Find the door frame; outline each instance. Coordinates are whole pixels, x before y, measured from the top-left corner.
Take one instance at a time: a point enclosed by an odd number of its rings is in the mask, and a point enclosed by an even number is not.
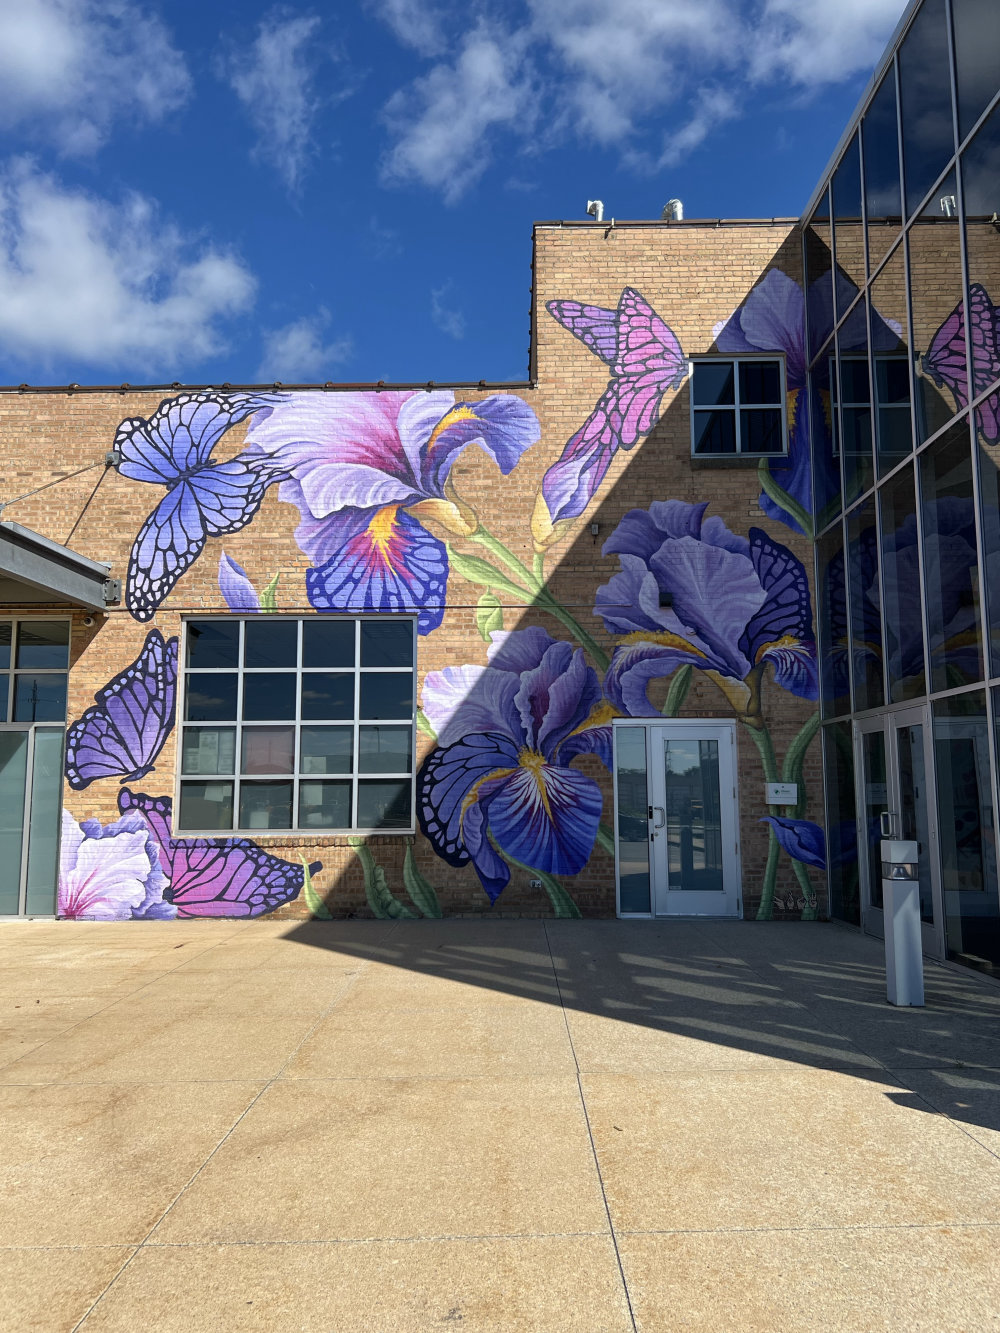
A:
[[[702,919],[734,920],[743,918],[743,902],[738,751],[735,720],[715,717],[681,719],[649,717],[613,720],[613,733],[623,728],[642,728],[645,736],[649,843],[650,909],[648,913],[622,913],[619,858],[619,806],[616,770],[613,782],[616,917],[627,920],[676,920],[691,917]],[[661,808],[652,804],[655,779],[654,755],[658,756],[656,761],[662,766],[662,756],[658,755],[657,738],[665,739],[663,732],[672,731],[680,735],[721,730],[731,737],[732,812],[734,852],[723,861],[730,864],[735,885],[735,911],[723,913],[688,912],[674,913],[666,911],[668,888],[665,853],[663,857],[664,882],[659,891],[655,878],[652,834],[659,829],[651,811]],[[720,800],[725,798],[720,773]],[[617,752],[613,734],[613,758]]]

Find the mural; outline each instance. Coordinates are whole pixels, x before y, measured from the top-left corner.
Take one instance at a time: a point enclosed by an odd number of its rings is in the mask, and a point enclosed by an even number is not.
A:
[[[920,360],[920,370],[939,388],[947,388],[954,399],[956,411],[963,411],[969,404],[967,376],[968,352],[966,341],[964,304],[960,301],[932,338],[928,351]],[[981,284],[971,283],[969,287],[969,322],[971,338],[973,395],[978,395],[1000,376],[1000,313]],[[977,413],[977,429],[983,443],[992,447],[1000,444],[1000,391],[985,398]]]

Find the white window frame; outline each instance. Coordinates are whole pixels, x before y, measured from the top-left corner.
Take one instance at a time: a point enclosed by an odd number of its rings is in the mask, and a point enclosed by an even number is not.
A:
[[[403,837],[415,835],[416,769],[416,745],[417,619],[411,616],[353,615],[294,616],[265,613],[267,621],[298,624],[298,665],[294,668],[249,668],[242,666],[245,623],[260,621],[260,614],[228,615],[208,612],[184,617],[179,659],[177,698],[177,741],[174,790],[174,835],[180,837],[279,839],[298,837],[390,836]],[[348,781],[351,785],[351,813],[356,819],[359,783],[365,779],[410,782],[410,823],[406,826],[372,828],[360,825],[329,827],[292,824],[289,828],[244,827],[239,824],[241,781],[291,781],[293,822],[298,814],[300,780],[311,781]],[[345,719],[302,719],[300,702],[296,702],[296,719],[185,721],[188,674],[237,675],[237,713],[242,711],[242,682],[245,675],[295,674],[297,701],[301,701],[300,677],[313,671],[354,673],[354,717]],[[413,649],[411,672],[413,691],[410,719],[365,719],[360,716],[360,681],[363,674],[402,674],[404,667],[361,667],[361,622],[406,622],[412,627]],[[290,774],[240,774],[243,728],[267,726],[293,726],[295,750],[294,771]],[[232,829],[181,827],[181,788],[184,781],[233,782],[233,825]],[[353,731],[353,763],[351,773],[304,773],[300,770],[302,726],[352,727]],[[334,620],[355,624],[355,659],[353,668],[302,666],[302,625]],[[408,727],[410,735],[410,773],[358,773],[360,727],[365,726]],[[233,774],[183,774],[183,741],[185,730],[199,727],[232,728],[235,732]],[[189,625],[206,621],[240,621],[238,666],[213,668],[187,667]]]
[[[788,457],[787,387],[786,360],[781,353],[761,353],[759,354],[709,355],[690,358],[688,365],[690,386],[689,403],[689,424],[691,457],[700,461],[732,460],[741,458],[761,460]],[[758,453],[742,449],[741,424],[741,410],[758,410],[762,409],[779,410],[781,415],[782,448],[779,452]],[[734,453],[698,453],[695,448],[695,411],[719,411],[732,413],[734,418],[736,449]],[[739,365],[753,362],[776,363],[780,370],[779,401],[772,403],[740,404]],[[700,364],[728,364],[734,366],[734,402],[730,404],[695,404],[695,367]]]

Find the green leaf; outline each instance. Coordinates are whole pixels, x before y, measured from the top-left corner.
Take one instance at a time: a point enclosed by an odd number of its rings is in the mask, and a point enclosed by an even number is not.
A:
[[[665,717],[676,717],[684,703],[690,688],[693,672],[692,664],[688,663],[681,666],[673,673],[664,704],[661,711]]]
[[[412,846],[407,846],[404,860],[403,875],[404,885],[410,898],[425,918],[442,919],[442,911],[435,890],[416,865]]]
[[[261,592],[260,599],[261,612],[274,612],[277,610],[276,601],[276,594],[281,572],[279,570]]]
[[[318,894],[313,886],[308,862],[305,857],[300,855],[304,873],[303,894],[305,903],[314,918],[328,920],[333,919],[331,914],[324,901]]]
[[[506,592],[516,600],[522,603],[529,594],[528,590],[516,584],[495,567],[479,557],[458,552],[450,543],[447,548],[451,568],[467,581],[491,589],[499,589]]]
[[[492,631],[503,630],[503,606],[498,597],[491,591],[486,591],[480,597],[477,605],[476,616],[477,628],[483,640],[489,644]]]
[[[435,741],[437,740],[437,735],[422,709],[417,709],[415,717],[417,728]]]
[[[398,900],[389,889],[385,873],[382,867],[376,864],[368,847],[361,839],[348,839],[349,845],[354,848],[362,864],[367,902],[374,916],[380,919],[417,919],[417,915]]]
[[[777,483],[771,474],[768,460],[762,459],[758,468],[758,477],[762,488],[775,505],[792,517],[799,525],[806,536],[812,541],[813,535],[813,520],[806,510]]]
[[[545,872],[535,871],[530,872],[541,880],[553,908],[554,916],[558,918],[581,919],[582,915],[577,905],[570,895],[556,879]]]
[[[615,852],[613,829],[602,822],[599,826],[596,838],[596,842],[607,852],[614,857]]]
[[[804,816],[807,804],[807,798],[803,775],[805,755],[818,730],[820,723],[819,712],[810,716],[790,743],[782,767],[782,781],[797,784],[799,791],[799,799],[794,809],[794,816],[799,819]]]

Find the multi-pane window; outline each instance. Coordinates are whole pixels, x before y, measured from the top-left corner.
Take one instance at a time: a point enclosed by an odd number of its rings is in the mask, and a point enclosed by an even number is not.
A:
[[[186,625],[180,757],[179,829],[202,832],[279,830],[326,831],[409,830],[412,826],[414,723],[415,620],[405,618],[358,619],[323,617],[298,620],[260,614],[255,617],[189,620]]]
[[[784,366],[782,360],[754,357],[741,357],[727,360],[713,358],[692,361],[692,452],[694,456],[715,456],[736,455],[766,456],[786,453]]]
[[[19,619],[0,620],[0,722],[30,723],[37,722],[64,722],[66,714],[67,676],[69,661],[69,621],[56,619]]]

